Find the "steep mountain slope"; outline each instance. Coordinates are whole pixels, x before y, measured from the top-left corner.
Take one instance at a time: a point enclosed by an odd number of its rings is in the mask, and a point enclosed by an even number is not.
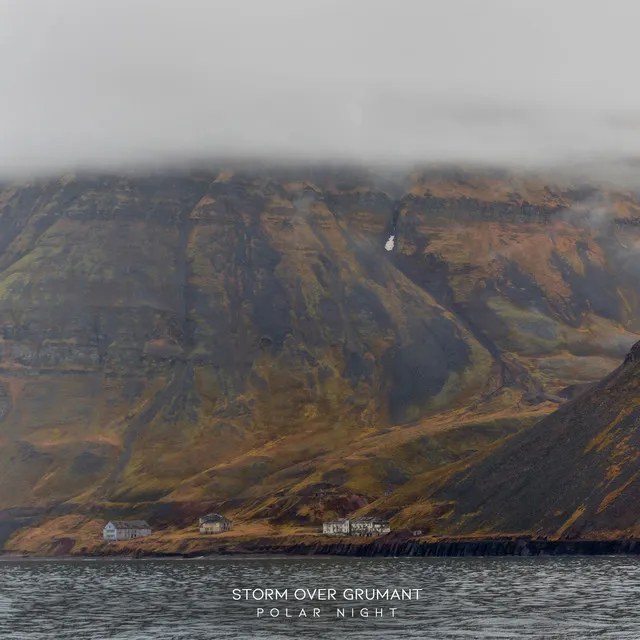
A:
[[[436,529],[457,534],[502,533],[526,533],[556,537],[602,537],[638,535],[640,530],[640,343],[637,343],[620,367],[600,383],[533,426],[507,439],[491,452],[482,454],[464,470],[456,469],[438,479],[431,478],[430,501],[411,506],[403,517],[411,519],[419,513],[439,512],[442,516],[436,524]]]
[[[215,502],[239,517],[309,522],[328,512],[344,512],[398,490],[426,472],[464,459],[554,410],[577,389],[611,372],[640,333],[640,232],[636,194],[545,183],[532,177],[442,170],[390,177],[352,169],[239,169],[147,176],[79,176],[5,187],[0,192],[0,314],[2,357],[0,368],[0,509],[67,504],[66,509],[117,503],[121,511],[144,502]],[[395,250],[383,250],[390,234],[396,237]]]

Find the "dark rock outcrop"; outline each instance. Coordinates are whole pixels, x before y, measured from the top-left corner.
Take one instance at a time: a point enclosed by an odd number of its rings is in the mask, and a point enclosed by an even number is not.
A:
[[[624,364],[629,364],[634,363],[640,361],[640,342],[637,342],[632,348],[624,360]]]

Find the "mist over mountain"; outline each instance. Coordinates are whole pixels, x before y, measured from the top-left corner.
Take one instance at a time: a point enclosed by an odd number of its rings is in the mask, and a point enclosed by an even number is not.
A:
[[[53,7],[47,0],[7,1],[0,8],[0,70],[3,80],[3,99],[0,108],[0,171],[10,175],[132,166],[225,157],[320,161],[334,160],[384,164],[440,162],[514,163],[541,166],[610,161],[638,156],[640,91],[631,80],[635,72],[635,27],[640,18],[638,3],[622,0],[604,5],[594,0],[540,0],[536,2],[405,0],[391,4],[382,0],[239,0],[231,1],[62,0]]]

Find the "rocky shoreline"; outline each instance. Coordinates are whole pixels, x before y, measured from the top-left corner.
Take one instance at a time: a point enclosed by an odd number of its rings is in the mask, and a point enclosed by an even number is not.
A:
[[[219,544],[214,547],[191,552],[170,552],[124,544],[117,549],[112,548],[78,553],[54,553],[38,557],[93,558],[180,558],[187,559],[226,556],[326,556],[361,557],[453,557],[552,556],[640,555],[640,540],[632,539],[604,540],[552,540],[528,538],[478,539],[479,540],[447,539],[432,541],[406,540],[402,541],[391,541],[380,539],[370,542],[356,542],[350,541],[279,544],[258,541],[233,544]],[[35,557],[30,554],[3,551],[1,555],[6,558]]]
[[[558,555],[583,555],[640,554],[640,540],[555,540],[533,539],[445,540],[430,542],[410,541],[387,543],[378,541],[367,544],[309,545],[295,545],[278,551],[282,553],[305,555],[337,555],[367,557],[381,556],[388,557],[449,557],[472,556],[535,556]]]

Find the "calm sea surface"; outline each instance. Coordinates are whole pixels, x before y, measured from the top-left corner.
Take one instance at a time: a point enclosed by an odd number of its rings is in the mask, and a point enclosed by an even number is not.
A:
[[[462,558],[366,559],[332,558],[234,558],[191,560],[156,560],[0,561],[0,639],[5,640],[194,640],[259,638],[269,640],[289,638],[424,639],[572,639],[603,638],[640,640],[640,557],[553,558]],[[369,602],[344,600],[344,589],[422,589],[419,601],[378,600]],[[233,599],[233,589],[287,589],[288,600],[261,602]],[[296,600],[296,589],[335,588],[336,601]],[[338,618],[337,610],[344,610],[345,618]],[[259,607],[265,609],[261,617],[257,617]],[[364,607],[370,617],[360,616]],[[299,617],[303,607],[308,617]],[[390,607],[397,608],[392,618]]]

